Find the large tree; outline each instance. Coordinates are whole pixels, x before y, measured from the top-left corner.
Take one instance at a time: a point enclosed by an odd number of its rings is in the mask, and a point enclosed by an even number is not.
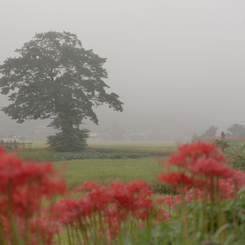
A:
[[[16,50],[18,57],[10,58],[6,59],[0,67],[0,72],[2,76],[0,79],[0,88],[3,95],[8,95],[11,104],[2,108],[2,111],[19,123],[23,123],[25,120],[38,119],[53,119],[49,126],[61,131],[57,134],[48,138],[48,142],[57,150],[70,151],[76,151],[85,147],[88,135],[86,130],[79,129],[82,121],[88,118],[98,125],[98,119],[92,108],[106,103],[111,108],[117,111],[123,111],[122,104],[118,95],[114,93],[107,93],[105,89],[110,87],[104,81],[107,77],[107,73],[103,66],[107,59],[100,57],[91,50],[85,50],[76,35],[68,32],[48,32],[38,34],[30,41],[24,44],[22,48]]]

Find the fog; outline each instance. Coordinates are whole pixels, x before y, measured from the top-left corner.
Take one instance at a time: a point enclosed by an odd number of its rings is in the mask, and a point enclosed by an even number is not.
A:
[[[105,66],[109,77],[104,81],[111,87],[107,91],[119,94],[120,100],[124,102],[124,111],[120,113],[109,109],[106,104],[96,110],[99,121],[99,126],[94,125],[87,120],[83,126],[94,132],[110,127],[116,121],[124,131],[139,132],[150,130],[165,131],[171,140],[189,140],[193,133],[201,133],[212,125],[217,126],[219,134],[234,123],[245,124],[244,118],[245,64],[245,17],[244,13],[245,5],[245,0],[207,0],[203,1],[189,0],[154,0],[150,1],[140,0],[23,0],[0,0],[1,13],[0,18],[1,33],[0,44],[0,64],[8,57],[15,55],[14,50],[21,47],[37,33],[51,31],[66,31],[76,34],[81,41],[85,49],[92,49],[98,55],[107,59]],[[32,121],[18,125],[1,112],[0,131],[5,132],[14,130],[21,134],[27,134],[28,130],[47,125],[48,121]],[[0,95],[1,107],[9,104],[6,96]]]

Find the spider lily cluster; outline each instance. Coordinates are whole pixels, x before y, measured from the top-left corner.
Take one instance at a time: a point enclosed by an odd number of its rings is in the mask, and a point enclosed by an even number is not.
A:
[[[57,177],[57,172],[50,163],[23,162],[14,155],[6,153],[3,149],[0,149],[0,244],[57,244],[62,242],[62,235],[66,234],[68,244],[125,244],[124,239],[125,233],[130,234],[131,238],[136,243],[140,235],[139,230],[152,229],[162,223],[172,225],[177,220],[180,228],[173,232],[174,236],[164,239],[169,244],[177,244],[176,236],[185,244],[198,244],[201,240],[210,239],[218,233],[219,241],[224,243],[237,236],[237,228],[240,224],[243,210],[238,208],[239,194],[243,192],[241,188],[245,183],[245,173],[230,168],[226,159],[213,143],[203,142],[186,144],[179,147],[179,151],[171,156],[168,161],[159,161],[170,171],[157,175],[159,182],[171,185],[177,194],[160,198],[155,198],[144,181],[135,179],[132,183],[124,184],[115,181],[108,186],[101,186],[91,181],[85,183],[81,186],[76,187],[71,191],[79,198],[71,199],[68,194],[72,192],[67,189],[66,183]],[[225,211],[225,200],[232,200],[232,218],[228,217]],[[172,167],[175,172],[170,172]]]

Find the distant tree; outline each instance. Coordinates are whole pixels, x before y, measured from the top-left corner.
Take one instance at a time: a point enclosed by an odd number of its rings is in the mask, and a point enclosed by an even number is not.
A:
[[[217,133],[218,127],[212,126],[210,126],[209,129],[207,129],[204,133],[199,136],[195,133],[192,135],[192,142],[196,142],[202,140],[210,140],[208,139],[213,138],[215,137]]]
[[[123,111],[122,104],[117,94],[113,93],[108,94],[105,89],[109,87],[104,81],[107,77],[107,73],[103,66],[107,59],[100,57],[91,50],[85,50],[77,36],[68,32],[48,32],[38,34],[30,41],[24,44],[22,48],[16,50],[20,57],[6,59],[0,67],[0,72],[2,76],[0,79],[0,88],[3,95],[9,94],[10,105],[2,108],[2,111],[19,123],[23,123],[25,120],[38,119],[52,119],[52,122],[47,126],[60,130],[56,135],[48,136],[48,141],[55,150],[64,151],[75,151],[83,149],[86,145],[86,140],[88,137],[88,130],[79,128],[83,120],[88,118],[96,124],[98,124],[98,119],[92,108],[106,103],[111,108],[117,111]]]
[[[231,135],[231,137],[245,137],[245,126],[243,125],[238,124],[234,124],[230,126],[227,130]]]
[[[205,137],[212,138],[210,137],[215,137],[217,133],[218,127],[212,126],[210,126],[209,129],[206,130],[203,135]]]
[[[195,133],[192,135],[192,137],[191,141],[193,142],[197,142],[201,140],[201,137],[199,136]]]

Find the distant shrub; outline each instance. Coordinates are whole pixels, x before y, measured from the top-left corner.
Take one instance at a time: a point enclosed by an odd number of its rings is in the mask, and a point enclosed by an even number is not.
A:
[[[220,140],[216,139],[214,144],[224,152],[226,158],[229,159],[231,166],[237,170],[245,171],[245,143],[244,141],[236,140]]]

